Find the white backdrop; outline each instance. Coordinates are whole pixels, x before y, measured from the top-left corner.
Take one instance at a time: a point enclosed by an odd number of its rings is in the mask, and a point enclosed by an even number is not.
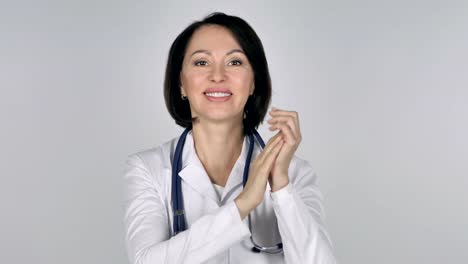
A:
[[[128,154],[159,145],[182,132],[167,113],[162,94],[163,75],[169,47],[176,36],[190,23],[216,10],[240,16],[249,22],[263,41],[273,80],[273,107],[299,111],[303,140],[297,154],[311,162],[319,176],[319,184],[325,196],[326,218],[340,263],[466,263],[468,259],[468,85],[468,1],[295,1],[236,1],[232,3],[217,1],[59,1],[18,1],[0,3],[0,167],[1,171],[0,198],[1,219],[0,234],[0,263],[127,263],[123,240],[121,196],[124,161]],[[266,140],[274,134],[262,125],[260,132]]]

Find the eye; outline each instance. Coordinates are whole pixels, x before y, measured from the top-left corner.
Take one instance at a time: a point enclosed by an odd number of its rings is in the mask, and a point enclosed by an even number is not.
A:
[[[231,63],[232,63],[236,66],[238,66],[242,65],[242,61],[235,59],[236,60],[232,60]]]
[[[194,65],[197,66],[206,66],[207,62],[203,60],[199,60],[195,62]]]

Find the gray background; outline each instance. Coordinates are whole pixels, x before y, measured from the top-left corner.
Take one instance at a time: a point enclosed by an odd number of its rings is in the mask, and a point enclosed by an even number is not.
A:
[[[171,3],[154,1],[21,1],[0,2],[0,149],[1,188],[0,263],[127,263],[123,243],[121,195],[124,160],[128,154],[161,144],[182,132],[167,113],[162,96],[163,75],[169,46],[179,32],[191,22],[217,10],[243,17],[254,27],[264,44],[271,71],[274,92],[273,105],[285,109],[299,111],[303,140],[297,154],[311,162],[319,176],[319,184],[325,196],[326,219],[340,263],[466,263],[468,259],[468,136],[468,3],[463,1],[310,1],[287,3],[283,1],[236,1],[232,3],[216,1],[175,1]],[[259,130],[266,139],[274,135],[263,125]]]

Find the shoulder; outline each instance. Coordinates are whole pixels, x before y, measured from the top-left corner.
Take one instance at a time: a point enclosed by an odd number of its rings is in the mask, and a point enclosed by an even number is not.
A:
[[[171,170],[172,157],[176,146],[178,137],[174,137],[157,146],[151,148],[145,149],[132,153],[127,156],[126,161],[127,171],[136,168],[143,170],[147,175],[151,176],[154,180],[159,181],[158,176],[166,174],[161,172],[163,172]]]
[[[304,199],[309,201],[315,199],[318,201],[323,201],[323,195],[319,187],[319,178],[315,170],[309,161],[306,160],[295,155],[292,160],[288,171],[289,175],[290,182],[293,188],[298,195]]]
[[[293,183],[298,183],[302,181],[306,180],[310,182],[316,183],[317,179],[317,175],[314,168],[310,162],[296,155],[294,155],[291,161],[289,169],[289,176]]]

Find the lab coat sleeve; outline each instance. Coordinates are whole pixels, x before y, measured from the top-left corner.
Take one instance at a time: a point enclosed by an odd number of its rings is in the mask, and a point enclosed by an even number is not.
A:
[[[243,224],[237,207],[234,202],[226,204],[213,213],[202,217],[191,224],[190,228],[172,237],[169,218],[167,214],[169,209],[164,205],[161,188],[154,179],[141,158],[134,154],[127,158],[124,180],[124,211],[125,242],[127,253],[131,263],[138,264],[175,263],[200,263],[207,260],[223,251],[228,249],[231,245],[249,236],[250,232],[247,226]]]
[[[331,264],[337,263],[333,253],[333,246],[324,221],[325,215],[322,203],[323,197],[317,185],[317,176],[307,161],[298,158],[298,166],[291,171],[294,175],[290,175],[290,183],[285,187],[275,192],[270,193],[273,201],[273,206],[278,223],[279,230],[282,239],[285,258],[285,262],[289,264],[298,263],[323,264]]]

